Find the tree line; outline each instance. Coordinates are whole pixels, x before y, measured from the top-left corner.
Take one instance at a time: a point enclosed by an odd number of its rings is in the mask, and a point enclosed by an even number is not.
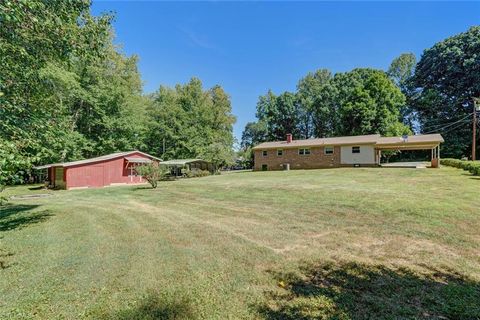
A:
[[[284,92],[277,95],[270,90],[258,99],[256,111],[256,121],[247,123],[242,135],[241,152],[245,158],[251,158],[251,147],[261,142],[272,140],[284,140],[287,133],[291,133],[297,138],[328,137],[349,135],[378,134],[389,136],[417,133],[441,133],[445,140],[442,154],[451,157],[467,157],[471,152],[471,136],[473,102],[472,97],[480,97],[480,27],[476,26],[464,32],[444,40],[425,50],[417,64],[415,54],[406,53],[393,60],[387,71],[364,68],[358,68],[348,72],[332,74],[329,70],[321,69],[308,74],[299,81],[295,92]]]
[[[204,89],[200,79],[193,78],[187,83],[170,88],[161,86],[154,94],[143,94],[137,56],[126,56],[113,42],[112,14],[93,16],[90,10],[91,2],[85,0],[51,1],[30,0],[0,2],[0,126],[0,185],[21,178],[25,170],[36,164],[76,160],[119,151],[138,149],[166,159],[203,157],[219,166],[229,164],[233,158],[232,148],[234,141],[232,130],[235,118],[232,114],[230,98],[220,85]],[[310,73],[300,80],[295,91],[276,94],[269,90],[257,103],[256,121],[247,124],[242,136],[241,148],[247,155],[251,146],[263,141],[284,139],[286,133],[293,133],[296,138],[326,137],[342,135],[367,134],[398,135],[415,132],[423,133],[441,132],[446,140],[441,154],[456,158],[468,155],[471,150],[471,129],[472,97],[480,96],[480,27],[476,26],[438,43],[424,51],[417,64],[414,54],[403,54],[393,61],[388,71],[360,68],[347,72],[334,74],[324,69]]]
[[[233,133],[232,128],[235,118],[232,114],[229,95],[219,86],[204,90],[201,80],[194,78],[186,84],[173,88],[161,87],[152,95],[143,94],[137,56],[126,56],[113,42],[112,14],[93,16],[90,10],[91,2],[82,0],[56,1],[29,0],[0,2],[0,102],[0,185],[20,178],[31,165],[76,160],[126,150],[139,149],[167,159],[202,157],[219,165],[232,162]]]

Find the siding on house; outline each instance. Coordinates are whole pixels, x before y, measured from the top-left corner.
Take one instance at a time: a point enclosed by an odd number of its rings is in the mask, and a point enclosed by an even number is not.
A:
[[[352,145],[348,146],[341,146],[341,164],[351,165],[356,164],[371,164],[369,165],[375,164],[375,147],[372,145]],[[360,147],[360,153],[352,153],[352,147]]]

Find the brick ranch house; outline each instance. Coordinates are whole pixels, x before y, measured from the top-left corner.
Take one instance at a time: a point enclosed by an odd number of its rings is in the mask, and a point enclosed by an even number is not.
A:
[[[135,166],[162,160],[146,153],[138,151],[129,151],[127,152],[121,152],[78,161],[50,164],[34,167],[34,169],[41,170],[47,170],[47,179],[49,182],[49,187],[61,189],[87,188],[90,187],[101,187],[113,185],[145,183],[144,179],[136,173]]]
[[[301,169],[311,169],[337,167],[368,166],[380,166],[381,152],[385,150],[431,150],[431,167],[439,167],[440,145],[444,140],[440,134],[431,134],[396,137],[383,137],[377,134],[371,135],[352,136],[298,140],[293,140],[292,135],[287,133],[286,140],[262,143],[254,147],[254,171]]]

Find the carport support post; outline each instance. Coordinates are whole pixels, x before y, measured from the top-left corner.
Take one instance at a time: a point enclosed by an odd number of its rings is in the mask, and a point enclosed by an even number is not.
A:
[[[435,167],[434,162],[434,152],[435,148],[432,148],[431,151],[431,167],[433,168]]]
[[[438,163],[438,167],[440,167],[440,143],[437,147],[438,149],[437,153]]]
[[[431,167],[434,168],[438,168],[439,166],[439,145],[431,149]]]
[[[376,157],[377,165],[379,165],[380,167],[381,161],[381,150],[379,149],[377,149],[376,153]]]

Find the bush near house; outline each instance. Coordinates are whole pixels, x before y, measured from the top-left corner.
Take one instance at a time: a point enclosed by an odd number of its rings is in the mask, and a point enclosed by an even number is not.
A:
[[[151,184],[152,188],[157,188],[158,184],[158,181],[164,180],[167,178],[168,170],[167,170],[159,165],[158,162],[154,162],[136,167],[136,170],[138,174],[139,174],[146,180]]]
[[[455,159],[448,158],[446,159],[441,159],[440,162],[443,165],[449,166],[462,169],[470,172],[474,175],[480,175],[480,161],[470,161]]]
[[[191,170],[186,170],[185,173],[185,177],[189,178],[202,177],[211,175],[211,173],[207,170],[193,169]]]

